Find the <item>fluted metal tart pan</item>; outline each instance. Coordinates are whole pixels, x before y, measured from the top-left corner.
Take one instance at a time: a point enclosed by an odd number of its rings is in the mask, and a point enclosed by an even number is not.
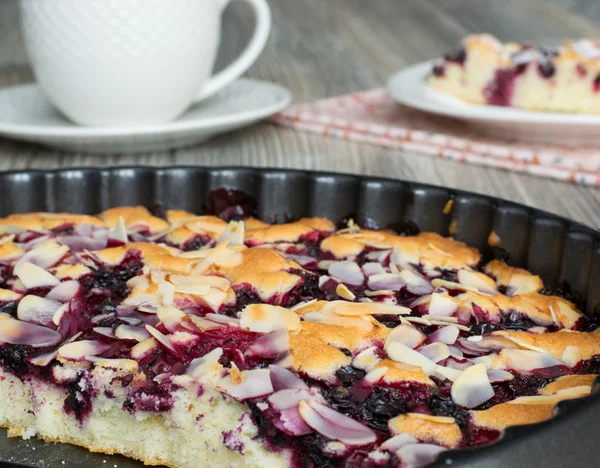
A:
[[[14,171],[0,173],[0,216],[21,212],[41,211],[95,214],[110,207],[141,204],[150,207],[158,205],[201,213],[209,191],[221,187],[238,188],[257,199],[259,217],[270,222],[283,221],[304,216],[322,216],[338,221],[350,215],[360,223],[382,227],[401,221],[414,221],[421,230],[450,235],[479,249],[486,255],[493,255],[487,240],[492,230],[500,240],[500,247],[510,255],[509,264],[524,267],[541,276],[547,286],[555,288],[566,281],[573,292],[580,295],[584,302],[584,310],[589,316],[600,308],[600,232],[580,224],[546,212],[496,198],[440,187],[397,180],[332,173],[228,167],[133,167]],[[559,403],[556,418],[540,424],[509,428],[501,439],[492,446],[444,452],[436,464],[470,467],[545,466],[562,467],[597,465],[598,435],[600,431],[600,392],[594,392],[590,397]],[[141,463],[119,456],[93,454],[82,448],[7,437],[5,430],[0,430],[0,466],[140,467]],[[453,200],[451,210],[445,209],[449,199]]]

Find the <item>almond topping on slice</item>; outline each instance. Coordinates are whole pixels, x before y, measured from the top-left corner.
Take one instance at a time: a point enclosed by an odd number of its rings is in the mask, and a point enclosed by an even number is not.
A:
[[[144,329],[139,327],[128,325],[123,324],[116,327],[115,334],[116,338],[134,340],[140,342],[144,341],[149,338],[150,338],[150,334]]]
[[[452,386],[451,393],[454,402],[462,406],[469,408],[474,408],[494,397],[494,391],[489,380],[486,369],[485,364],[477,364],[464,370],[458,377]]]
[[[53,317],[55,313],[62,305],[60,302],[47,299],[32,295],[27,295],[20,300],[17,309],[17,316],[20,320],[43,324],[49,324],[53,323]]]
[[[386,347],[390,342],[398,342],[412,349],[413,349],[419,346],[425,341],[426,337],[419,329],[411,325],[404,324],[396,327],[388,334],[385,343]]]
[[[109,231],[108,236],[110,239],[114,239],[121,242],[125,244],[128,243],[128,237],[126,225],[123,216],[120,216],[114,228]]]
[[[218,243],[228,241],[228,245],[244,245],[245,230],[245,226],[243,221],[230,221],[227,226],[225,230],[218,239]]]
[[[496,283],[488,276],[482,273],[464,269],[458,270],[457,276],[458,282],[463,285],[469,286],[482,293],[493,295],[498,294]]]
[[[58,355],[63,358],[70,360],[79,361],[84,360],[88,356],[96,356],[103,353],[105,351],[110,348],[110,345],[102,343],[98,341],[90,340],[84,340],[70,343],[61,346],[58,350]]]
[[[240,371],[236,364],[232,362],[230,371],[229,375],[232,383],[236,385],[240,385],[243,381],[247,379]]]
[[[0,320],[0,342],[12,344],[27,345],[34,347],[40,347],[51,346],[59,343],[62,339],[61,335],[57,332],[48,328],[30,323],[11,318]]]
[[[18,269],[15,269],[15,273],[23,283],[27,289],[32,289],[38,287],[53,287],[59,284],[61,282],[47,271],[32,263],[26,262],[21,264]]]
[[[356,297],[347,287],[345,284],[341,283],[337,285],[336,290],[336,294],[343,299],[345,299],[349,301],[353,301]]]

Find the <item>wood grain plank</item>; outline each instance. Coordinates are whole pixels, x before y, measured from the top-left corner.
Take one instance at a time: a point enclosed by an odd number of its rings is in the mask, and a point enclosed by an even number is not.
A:
[[[504,40],[553,40],[584,35],[598,36],[598,28],[593,21],[600,19],[600,10],[594,2],[579,0],[524,1],[520,0],[376,0],[369,2],[362,0],[269,0],[273,12],[274,28],[265,52],[248,72],[248,76],[280,83],[290,88],[297,102],[383,86],[389,74],[406,65],[437,56],[456,45],[464,35],[473,32],[489,31]],[[145,164],[152,165],[183,165],[187,164],[264,166],[334,171],[392,177],[465,189],[521,202],[600,227],[600,190],[399,151],[293,131],[266,123],[261,123],[232,134],[220,136],[200,146],[173,151],[141,154],[103,155],[58,152],[35,145],[0,139],[0,170],[13,169]],[[0,5],[0,87],[31,81],[33,77],[27,62],[18,26],[16,0],[1,0]],[[251,12],[245,5],[234,2],[226,11],[217,69],[231,61],[242,49],[252,30],[253,20]]]

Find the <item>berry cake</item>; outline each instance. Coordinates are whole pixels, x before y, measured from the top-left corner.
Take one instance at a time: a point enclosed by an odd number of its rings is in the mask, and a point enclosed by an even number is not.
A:
[[[305,218],[283,224],[267,224],[252,216],[255,207],[238,192],[221,190],[213,194],[205,216],[172,210],[153,215],[143,207],[113,207],[97,216],[38,213],[12,215],[0,220],[0,424],[13,436],[80,445],[97,452],[123,454],[148,464],[175,467],[416,467],[428,465],[444,450],[493,443],[508,426],[531,424],[551,418],[557,402],[589,395],[600,368],[600,330],[577,309],[577,298],[562,289],[552,295],[537,276],[499,260],[483,261],[479,250],[433,233],[420,233],[413,223],[382,230],[360,228],[351,221],[339,228],[327,219]]]
[[[529,43],[520,44],[512,43],[503,44],[494,37],[486,34],[468,35],[462,42],[461,48],[436,62],[428,79],[430,85],[470,103],[508,106],[535,111],[592,114],[600,113],[600,42],[588,40],[568,41],[557,47],[536,47]]]

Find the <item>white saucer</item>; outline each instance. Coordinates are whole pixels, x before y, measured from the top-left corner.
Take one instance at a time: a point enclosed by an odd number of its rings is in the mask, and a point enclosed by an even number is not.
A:
[[[535,112],[507,107],[471,104],[462,101],[455,97],[429,87],[426,79],[433,65],[433,60],[411,66],[400,71],[393,75],[388,82],[388,88],[392,96],[399,102],[409,107],[466,121],[472,127],[490,136],[522,140],[538,143],[583,144],[600,145],[600,115],[595,115]]]
[[[157,151],[194,145],[219,134],[252,124],[281,110],[291,103],[291,95],[288,89],[272,83],[244,78],[240,78],[218,94],[193,106],[183,115],[174,121],[168,123],[138,127],[124,127],[108,128],[78,126],[65,118],[48,102],[36,84],[23,85],[0,90],[0,136],[41,144],[62,150],[95,153],[134,152]]]

